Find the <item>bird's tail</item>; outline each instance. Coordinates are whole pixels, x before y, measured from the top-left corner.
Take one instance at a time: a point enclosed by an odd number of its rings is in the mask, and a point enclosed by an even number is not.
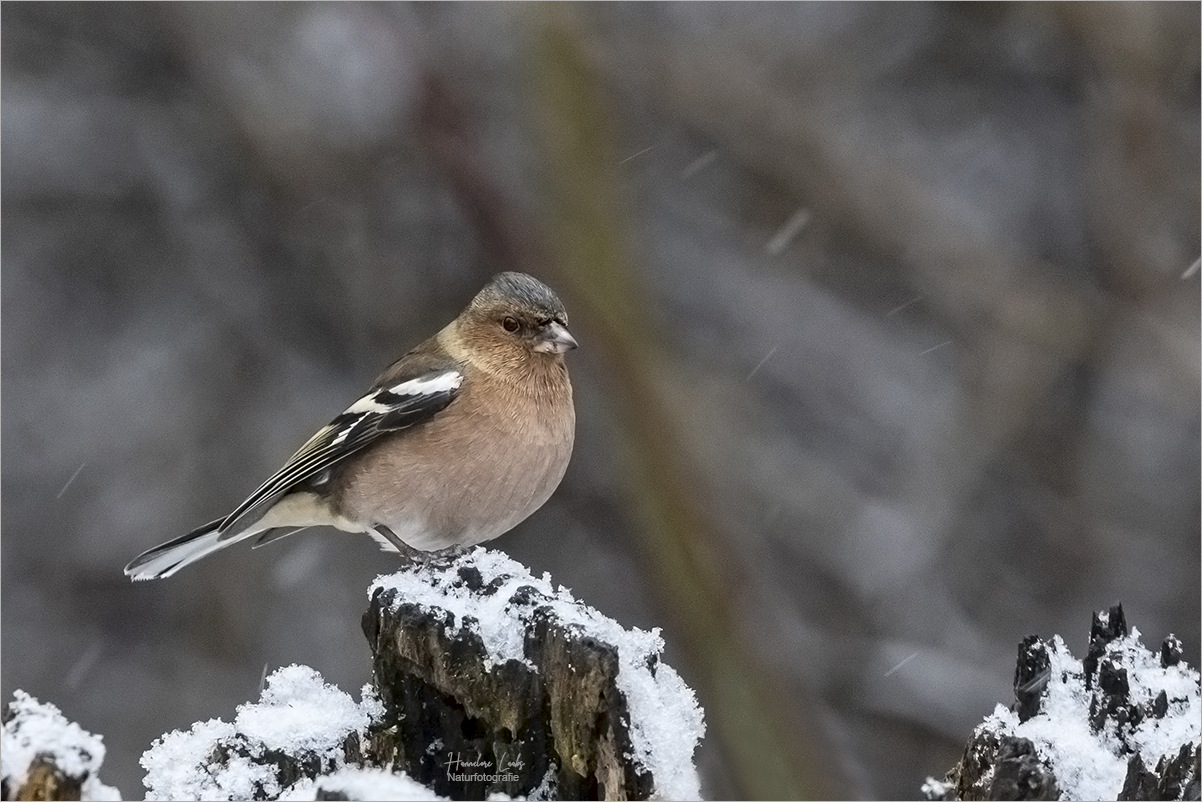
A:
[[[252,534],[253,530],[231,536],[228,532],[223,539],[219,526],[224,519],[218,519],[196,529],[189,533],[155,547],[134,558],[124,569],[124,573],[135,581],[169,577],[185,566],[239,541]]]

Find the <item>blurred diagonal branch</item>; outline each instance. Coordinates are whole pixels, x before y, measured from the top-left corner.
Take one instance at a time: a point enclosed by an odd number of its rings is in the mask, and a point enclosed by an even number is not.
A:
[[[605,351],[610,387],[607,399],[625,429],[629,487],[642,519],[642,544],[661,596],[683,636],[701,688],[700,694],[722,740],[742,792],[752,798],[822,797],[830,793],[830,777],[811,729],[788,713],[766,672],[751,657],[731,613],[745,580],[739,577],[739,557],[729,552],[731,542],[703,512],[710,497],[703,477],[690,467],[676,430],[680,423],[655,376],[666,363],[656,344],[660,341],[626,250],[619,200],[613,181],[615,158],[608,122],[611,112],[582,54],[578,32],[563,16],[540,11],[535,30],[533,87],[552,200],[548,226],[556,263],[573,307]]]
[[[536,242],[521,234],[523,228],[483,159],[471,133],[466,111],[446,79],[437,74],[431,74],[424,84],[417,127],[422,144],[438,166],[441,174],[450,184],[456,198],[469,216],[491,271],[516,269],[538,273],[543,261]]]
[[[604,351],[611,390],[606,399],[627,431],[628,487],[642,516],[643,544],[661,597],[685,648],[715,735],[734,769],[734,782],[748,798],[821,798],[831,795],[834,782],[814,733],[787,707],[761,665],[751,658],[730,611],[744,583],[738,576],[738,560],[723,547],[728,541],[701,512],[708,497],[704,482],[686,465],[670,410],[654,377],[664,362],[656,351],[657,338],[627,255],[610,174],[614,163],[605,126],[597,123],[605,108],[569,29],[550,22],[537,30],[536,94],[540,101],[554,217],[547,229],[553,248],[534,238],[492,178],[469,131],[465,115],[451,87],[436,77],[426,85],[420,122],[421,139],[473,221],[491,269],[521,269],[543,274],[553,270],[555,285],[567,299],[575,323],[591,333],[590,342]]]

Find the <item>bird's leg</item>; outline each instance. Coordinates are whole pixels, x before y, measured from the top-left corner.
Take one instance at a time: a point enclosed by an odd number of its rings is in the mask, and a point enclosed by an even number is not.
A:
[[[426,553],[416,549],[403,541],[388,527],[382,524],[377,524],[374,528],[375,531],[393,545],[402,556],[411,562],[416,562],[424,564],[426,561]]]
[[[428,552],[413,547],[406,543],[388,527],[382,524],[378,524],[373,527],[376,532],[390,543],[397,549],[401,556],[410,562],[425,566],[445,567],[450,565],[460,556],[468,551],[471,547],[460,545],[454,545],[440,550]]]

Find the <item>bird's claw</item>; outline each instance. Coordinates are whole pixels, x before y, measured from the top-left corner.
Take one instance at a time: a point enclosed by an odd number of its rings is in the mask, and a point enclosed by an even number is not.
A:
[[[461,545],[455,545],[440,550],[428,552],[421,552],[418,561],[423,567],[440,568],[447,568],[469,551],[469,547]]]
[[[412,547],[384,525],[375,525],[375,530],[395,547],[403,559],[412,564],[422,567],[430,567],[443,568],[448,567],[469,550],[468,546],[454,545],[437,551],[425,551]]]

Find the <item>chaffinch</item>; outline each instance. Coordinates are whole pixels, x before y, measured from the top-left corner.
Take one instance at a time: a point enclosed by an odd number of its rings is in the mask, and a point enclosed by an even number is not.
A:
[[[573,448],[575,420],[572,392],[563,353],[578,346],[566,327],[567,315],[561,302],[547,286],[526,274],[507,272],[493,278],[454,321],[385,370],[366,394],[308,440],[282,467],[228,515],[141,554],[124,569],[134,581],[166,577],[209,554],[255,536],[254,548],[305,528],[322,525],[373,535],[384,548],[422,559],[427,552],[454,553],[507,532],[543,505],[561,481]]]

